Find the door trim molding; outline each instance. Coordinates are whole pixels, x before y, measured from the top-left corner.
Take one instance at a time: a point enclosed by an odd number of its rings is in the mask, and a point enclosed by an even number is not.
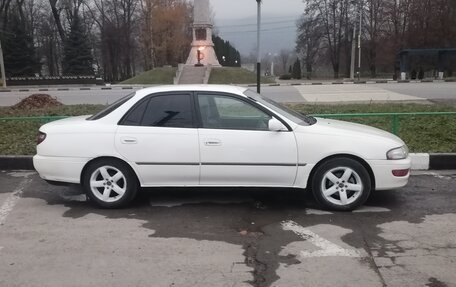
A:
[[[275,166],[288,167],[305,166],[308,164],[302,163],[297,164],[293,163],[289,163],[291,164],[285,163],[245,163],[239,162],[241,163],[225,162],[218,163],[212,162],[204,162],[202,163],[201,164],[203,166]],[[159,165],[180,166],[194,166],[201,165],[199,164],[201,163],[192,163],[186,162],[188,163],[180,162],[136,162],[137,165],[156,165],[161,166]]]

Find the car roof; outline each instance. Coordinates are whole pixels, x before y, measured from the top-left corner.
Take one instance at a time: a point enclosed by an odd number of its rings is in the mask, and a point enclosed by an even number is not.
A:
[[[229,85],[207,85],[200,84],[196,85],[167,85],[150,87],[138,90],[137,93],[142,95],[147,94],[166,92],[179,91],[204,91],[219,92],[239,94],[243,94],[247,89],[246,87],[242,87]]]

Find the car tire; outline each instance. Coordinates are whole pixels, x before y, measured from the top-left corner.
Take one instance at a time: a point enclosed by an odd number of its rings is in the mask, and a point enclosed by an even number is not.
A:
[[[370,194],[372,186],[371,179],[367,170],[361,163],[353,159],[347,158],[334,158],[326,161],[317,167],[312,179],[312,191],[315,198],[318,203],[325,208],[340,211],[350,211],[364,204]]]
[[[105,208],[118,208],[123,207],[133,200],[136,195],[138,188],[138,183],[135,174],[128,165],[120,161],[108,159],[103,159],[91,163],[84,172],[82,183],[83,188],[90,200],[100,207]]]

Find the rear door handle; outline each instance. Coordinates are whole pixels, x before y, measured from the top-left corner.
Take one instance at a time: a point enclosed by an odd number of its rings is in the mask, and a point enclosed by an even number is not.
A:
[[[124,144],[135,144],[137,143],[137,139],[132,137],[122,137],[121,139],[121,143]]]
[[[222,144],[222,142],[220,140],[216,139],[206,139],[204,142],[205,145],[208,146],[221,146]]]

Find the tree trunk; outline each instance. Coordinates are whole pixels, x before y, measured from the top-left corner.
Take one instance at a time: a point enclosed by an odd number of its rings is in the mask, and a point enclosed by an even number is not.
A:
[[[56,4],[57,0],[49,0],[50,6],[51,6],[52,14],[54,18],[57,28],[59,35],[63,44],[64,40],[65,42],[65,32],[62,25],[59,12],[56,7]]]
[[[375,40],[372,40],[371,43],[369,51],[369,55],[370,61],[369,66],[372,79],[376,77],[376,48]]]
[[[309,58],[306,62],[306,76],[308,80],[311,80],[312,76],[312,64]]]
[[[337,79],[339,78],[339,64],[338,62],[334,64],[333,63],[334,78]]]

